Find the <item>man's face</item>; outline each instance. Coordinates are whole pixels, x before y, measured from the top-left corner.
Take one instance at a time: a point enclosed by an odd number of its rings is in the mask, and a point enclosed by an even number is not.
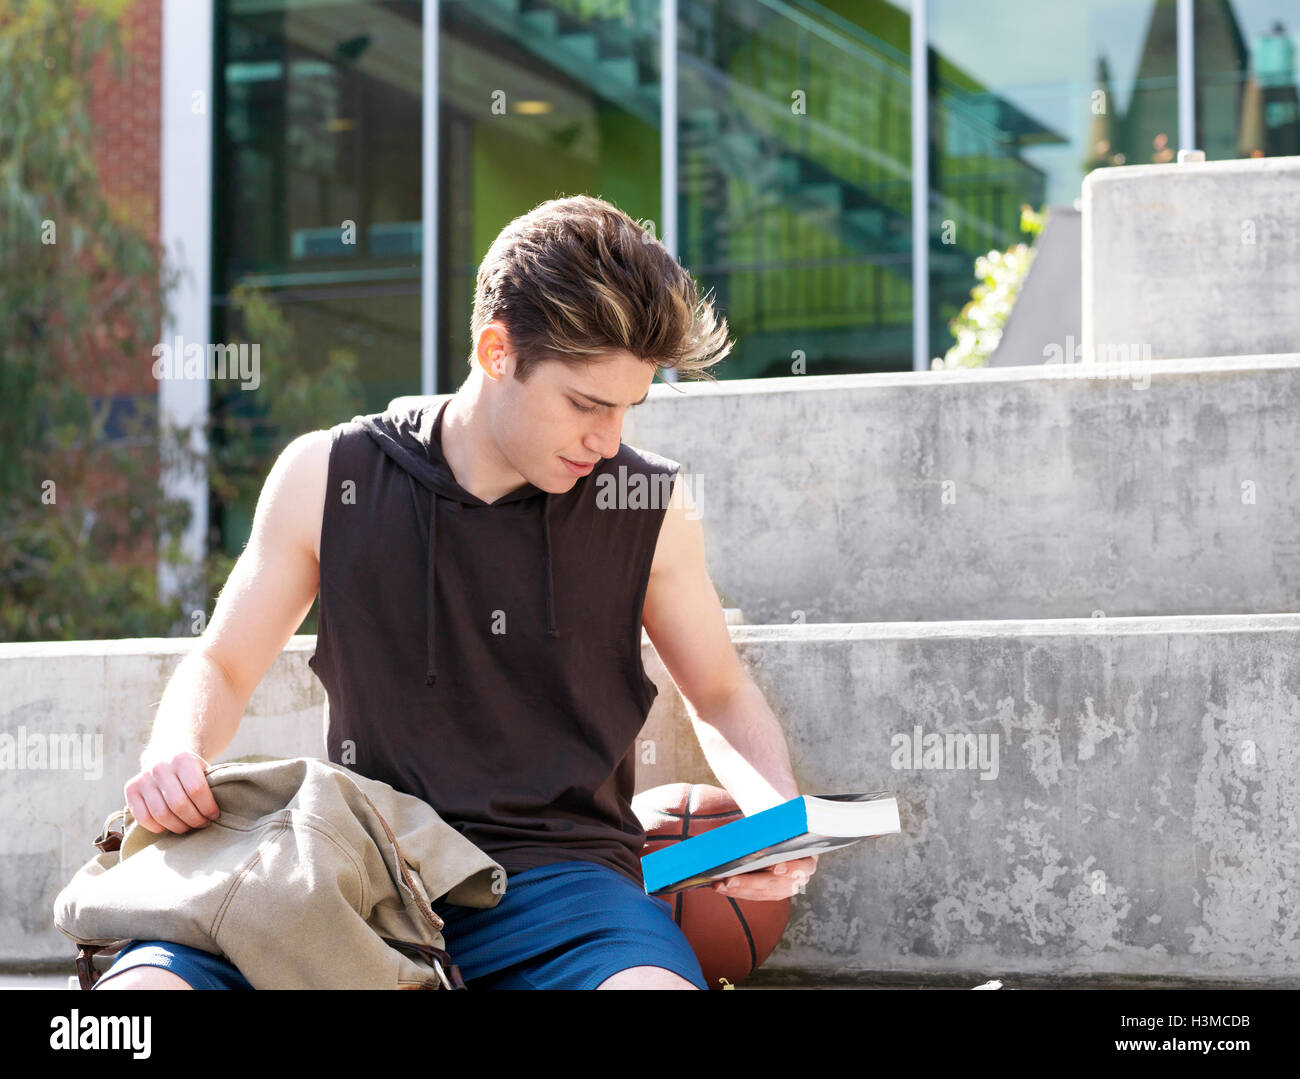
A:
[[[494,388],[494,438],[509,462],[529,483],[552,493],[564,493],[602,459],[616,456],[621,441],[623,421],[628,408],[643,401],[654,378],[655,367],[626,351],[614,351],[575,366],[552,360],[535,366],[526,384],[515,380],[513,356],[508,359],[505,372]]]

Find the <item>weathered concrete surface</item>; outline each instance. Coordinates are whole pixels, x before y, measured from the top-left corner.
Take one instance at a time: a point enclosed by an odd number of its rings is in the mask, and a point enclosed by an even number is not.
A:
[[[1022,974],[1159,984],[1161,979],[1278,980],[1300,988],[1300,715],[1300,615],[1274,616],[736,627],[731,633],[743,660],[787,730],[796,777],[808,794],[892,788],[899,796],[904,833],[825,855],[763,977],[799,970],[824,980],[870,972]],[[998,737],[997,778],[982,779],[980,769],[894,768],[895,735],[910,739],[933,733]],[[660,716],[646,731],[672,762],[658,781],[715,782],[694,746],[684,711]]]
[[[1099,368],[1090,379],[1062,365],[961,371],[802,377],[653,386],[646,404],[628,412],[623,440],[682,462],[700,510],[710,571],[725,604],[742,607],[753,624],[1056,617],[1279,612],[1300,609],[1300,355],[1161,362],[1130,370]]]
[[[905,832],[826,855],[764,976],[802,970],[826,980],[879,971],[928,977],[1011,974],[1160,979],[1290,979],[1300,987],[1300,725],[1300,615],[1238,617],[732,627],[739,653],[786,729],[796,776],[809,794],[882,787],[899,793]],[[0,771],[0,816],[7,824],[0,847],[0,962],[8,966],[69,958],[68,942],[49,923],[53,898],[92,852],[90,843],[133,771],[167,673],[190,642],[149,641],[41,646],[0,645],[0,732],[102,732],[105,765],[99,780],[47,769]],[[240,734],[223,759],[249,753],[320,755],[323,691],[306,665],[313,638],[295,637],[256,692]],[[713,782],[676,689],[646,642],[646,667],[661,689],[642,737],[638,790],[673,781]],[[895,768],[893,737],[911,738],[935,734],[983,736],[983,769]]]
[[[1083,332],[1085,349],[1127,344],[1148,348],[1153,359],[1206,355],[1232,356],[1300,352],[1300,156],[1096,169],[1083,181]]]
[[[195,640],[161,638],[112,641],[0,644],[0,818],[6,825],[0,832],[0,968],[17,969],[25,962],[69,959],[69,942],[51,925],[53,898],[78,868],[97,853],[91,845],[109,814],[123,805],[123,785],[135,773],[166,683]],[[323,687],[306,662],[316,647],[314,635],[294,635],[254,693],[233,742],[217,759],[228,760],[248,754],[325,757]],[[680,702],[674,686],[643,633],[643,662],[662,690],[651,719]],[[690,754],[687,743],[665,743],[661,766],[675,753]],[[743,618],[742,611],[727,611],[729,625]],[[60,740],[53,754],[48,753],[51,736]],[[45,760],[34,757],[35,747],[46,750]],[[684,766],[699,762],[697,757],[686,756]],[[29,749],[14,751],[20,741]],[[49,767],[53,756],[61,767]]]
[[[79,748],[90,749],[78,768],[16,767],[17,761],[0,768],[0,847],[0,959],[68,958],[68,941],[52,926],[52,905],[57,892],[96,851],[91,844],[109,814],[123,805],[123,785],[135,773],[168,677],[195,641],[183,639],[141,639],[136,640],[0,645],[0,739],[19,740],[20,729],[29,745],[48,744],[49,736],[90,736]],[[324,756],[323,717],[324,690],[306,664],[314,639],[297,637],[275,662],[251,699],[240,729],[222,760],[253,753],[281,756]]]

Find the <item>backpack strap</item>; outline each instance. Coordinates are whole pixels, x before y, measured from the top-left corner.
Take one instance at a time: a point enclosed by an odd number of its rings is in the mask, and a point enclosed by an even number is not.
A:
[[[91,990],[102,973],[94,967],[93,956],[101,950],[101,946],[83,944],[79,944],[76,962],[76,969],[80,990]]]
[[[122,842],[125,819],[129,812],[129,808],[123,808],[110,815],[106,820],[100,834],[92,841],[92,845],[102,852],[111,853],[119,850]],[[93,958],[104,946],[79,944],[75,965],[80,989],[86,991],[91,990],[101,975],[100,971],[95,968]],[[108,826],[118,817],[123,817],[123,829],[113,829]]]
[[[384,942],[394,948],[412,950],[416,952],[433,967],[444,989],[467,989],[458,966],[452,963],[449,954],[446,950],[431,945],[397,940],[392,938],[380,937]]]
[[[105,821],[100,834],[92,841],[92,845],[102,852],[115,852],[119,850],[121,845],[125,828],[125,819],[130,813],[129,807],[114,812]],[[119,817],[123,817],[123,827],[119,829],[113,829],[109,827],[112,821]]]

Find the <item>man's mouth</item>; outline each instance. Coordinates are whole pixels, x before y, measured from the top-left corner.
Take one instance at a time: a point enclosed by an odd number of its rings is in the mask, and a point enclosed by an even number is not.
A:
[[[561,460],[565,463],[574,474],[584,475],[590,472],[594,467],[595,461],[580,463],[561,456]]]

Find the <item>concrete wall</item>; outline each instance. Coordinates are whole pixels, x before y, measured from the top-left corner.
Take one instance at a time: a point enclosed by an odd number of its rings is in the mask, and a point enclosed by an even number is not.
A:
[[[1300,845],[1295,832],[1300,813],[1300,615],[867,625],[737,626],[731,630],[740,655],[786,728],[796,777],[809,794],[886,787],[900,796],[904,833],[826,855],[763,975],[826,978],[880,971],[939,976],[963,972],[1232,979],[1274,978],[1300,986]],[[10,966],[71,958],[68,942],[50,925],[50,905],[65,881],[95,853],[89,842],[121,799],[167,676],[190,641],[0,646],[0,734],[99,733],[103,738],[102,774],[92,779],[70,770],[0,769],[0,962]],[[306,665],[312,638],[295,636],[257,691],[236,741],[222,759],[252,753],[320,755],[323,691]],[[655,763],[639,772],[638,790],[669,782],[714,782],[673,685],[646,643],[646,667],[662,690],[642,737],[653,744]],[[984,769],[895,768],[893,738],[913,739],[929,734],[969,734],[984,739]]]
[[[51,924],[53,898],[79,867],[97,853],[91,844],[108,816],[123,805],[123,785],[135,772],[167,681],[195,639],[157,639],[0,645],[0,818],[6,825],[0,832],[0,967],[69,958],[68,942]],[[324,688],[306,663],[315,648],[315,636],[295,635],[252,696],[233,743],[215,759],[228,760],[248,754],[324,757]],[[649,723],[658,732],[686,719],[675,687],[643,633],[644,663],[661,690]],[[686,739],[658,735],[663,747],[657,766],[671,770],[679,756],[682,770],[701,765],[699,754]],[[48,752],[51,736],[60,740],[55,755]],[[727,611],[729,624],[736,622],[742,612]],[[664,782],[653,775],[642,786]]]
[[[1082,343],[1081,292],[1081,211],[1071,206],[1049,207],[1044,229],[1032,243],[1034,256],[995,349],[988,359],[988,367],[1043,364],[1054,346],[1064,350],[1066,340]]]
[[[1300,779],[1300,615],[1273,616],[737,627],[732,634],[744,662],[787,729],[796,776],[808,794],[888,788],[899,796],[904,833],[826,855],[763,974],[765,980],[796,973],[824,980],[877,970],[929,975],[1024,974],[1101,981],[1277,979],[1300,988]],[[932,734],[982,736],[989,763],[997,737],[997,769],[895,768],[896,736],[911,742]],[[671,746],[661,780],[714,782],[682,717],[671,714],[645,734]]]
[[[1300,342],[1300,156],[1099,169],[1088,174],[1083,181],[1083,332],[1085,349],[1130,343],[1150,350],[1152,359],[1298,352]]]
[[[52,900],[76,869],[97,853],[91,844],[108,815],[123,805],[123,784],[136,772],[165,683],[194,640],[143,639],[139,640],[0,645],[0,740],[9,735],[9,746],[26,743],[30,749],[0,770],[0,917],[0,962],[68,957],[68,941],[52,927]],[[311,639],[296,637],[276,661],[251,699],[237,736],[222,760],[256,752],[279,756],[324,756],[323,689],[305,662],[312,652]],[[36,766],[30,746],[48,743],[49,736],[79,736],[80,768]]]
[[[750,624],[1090,616],[1095,609],[1110,615],[1281,612],[1300,610],[1300,355],[1182,361],[1097,369],[1098,377],[1082,378],[1083,365],[788,378],[653,386],[646,404],[629,411],[623,440],[683,462],[700,508],[711,575],[726,604],[741,607]]]

